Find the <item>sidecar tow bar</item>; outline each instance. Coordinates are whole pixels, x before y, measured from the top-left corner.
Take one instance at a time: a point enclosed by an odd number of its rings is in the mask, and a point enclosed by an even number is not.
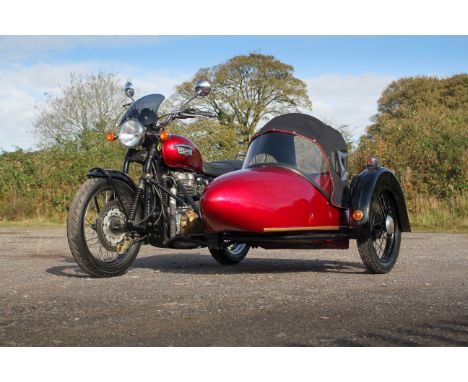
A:
[[[283,234],[267,233],[260,234],[254,233],[231,233],[221,234],[217,237],[221,240],[237,241],[246,243],[261,242],[277,243],[280,242],[302,241],[319,240],[348,239],[350,238],[349,233],[343,232],[338,232],[332,233],[319,233],[297,234],[293,234],[287,235]]]
[[[344,249],[348,248],[350,236],[348,231],[342,231],[340,232],[322,232],[300,233],[293,233],[287,234],[284,232],[269,232],[265,233],[245,232],[233,232],[209,234],[205,236],[207,244],[210,247],[221,249],[225,247],[226,242],[235,242],[248,244],[254,247],[259,246],[264,248],[321,249]]]

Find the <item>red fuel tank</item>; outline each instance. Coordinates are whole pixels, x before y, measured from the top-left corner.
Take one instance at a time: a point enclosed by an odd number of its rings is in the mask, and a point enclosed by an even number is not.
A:
[[[264,167],[241,170],[224,175],[214,180],[206,189],[201,198],[201,215],[207,232],[215,233],[241,231],[248,232],[271,232],[292,231],[339,230],[342,226],[347,224],[346,212],[329,204],[328,199],[306,179],[293,171],[277,167]]]
[[[164,142],[162,148],[162,153],[163,159],[166,165],[171,168],[178,169],[192,170],[198,173],[202,173],[202,156],[196,145],[191,141],[183,136],[175,135],[171,135],[170,139]]]

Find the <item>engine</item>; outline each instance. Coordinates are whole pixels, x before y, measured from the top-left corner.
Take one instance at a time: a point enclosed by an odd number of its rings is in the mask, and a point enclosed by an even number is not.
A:
[[[197,220],[198,216],[192,208],[171,197],[169,202],[170,210],[171,232],[171,237],[187,233],[195,224],[193,223]],[[208,183],[208,181],[205,177],[189,172],[173,172],[172,174],[175,179],[184,187],[185,191],[195,202],[197,204],[204,190]],[[183,189],[176,184],[170,190],[179,197],[185,200],[185,194]]]
[[[182,184],[188,194],[195,200],[199,200],[201,195],[203,192],[208,182],[205,177],[198,175],[193,174],[195,173],[189,172],[174,172],[173,174],[176,179]],[[183,190],[178,187],[177,190],[177,196],[184,198],[184,194]]]

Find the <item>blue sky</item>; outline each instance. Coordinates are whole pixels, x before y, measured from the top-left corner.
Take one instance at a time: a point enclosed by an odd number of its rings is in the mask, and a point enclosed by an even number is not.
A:
[[[24,36],[20,37],[4,36],[0,38],[0,77],[3,83],[0,92],[0,148],[9,151],[15,147],[33,148],[36,142],[31,132],[36,113],[34,107],[44,101],[44,92],[58,92],[58,84],[66,84],[70,72],[93,73],[100,71],[117,72],[122,80],[131,79],[142,92],[161,92],[169,96],[175,85],[191,77],[199,68],[219,64],[235,55],[256,52],[272,55],[295,68],[295,75],[306,82],[313,105],[311,113],[335,125],[348,124],[356,137],[363,133],[371,117],[376,111],[376,102],[383,89],[393,80],[403,76],[424,75],[447,76],[468,71],[468,36],[460,36],[172,36],[96,36]]]

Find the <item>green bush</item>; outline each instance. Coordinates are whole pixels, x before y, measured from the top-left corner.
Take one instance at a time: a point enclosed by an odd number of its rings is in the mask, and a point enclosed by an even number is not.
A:
[[[422,197],[430,196],[442,200],[450,200],[466,193],[466,181],[468,177],[467,161],[468,157],[468,75],[464,74],[444,79],[429,77],[404,78],[394,82],[384,91],[378,102],[379,112],[374,118],[374,123],[367,130],[368,135],[362,137],[356,150],[352,155],[351,161],[354,171],[358,171],[361,166],[366,163],[366,156],[376,155],[384,165],[395,171],[403,186],[406,196],[410,201]]]
[[[78,187],[86,178],[87,170],[94,167],[120,168],[125,153],[118,143],[107,143],[104,137],[95,135],[93,148],[85,150],[75,143],[71,142],[51,148],[33,152],[26,152],[21,150],[11,153],[6,153],[0,156],[0,176],[2,180],[0,187],[0,220],[46,219],[54,221],[63,221],[66,215],[66,211],[73,198]]]

